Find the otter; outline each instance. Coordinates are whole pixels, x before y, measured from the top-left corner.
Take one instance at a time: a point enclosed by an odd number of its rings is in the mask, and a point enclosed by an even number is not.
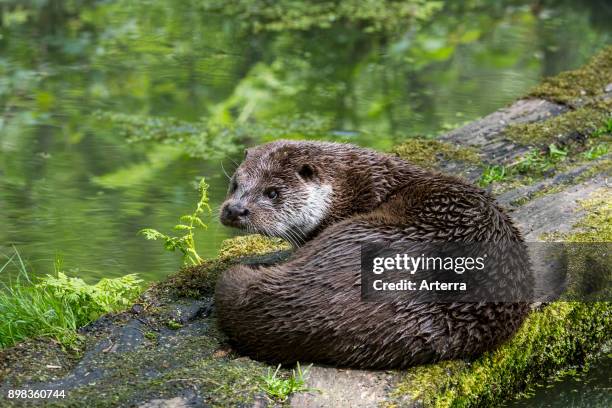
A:
[[[458,178],[424,170],[398,157],[343,143],[280,140],[248,149],[244,159],[231,178],[227,197],[221,208],[220,217],[222,223],[248,232],[283,238],[294,246],[294,250],[285,262],[274,265],[237,265],[225,271],[218,280],[215,291],[215,301],[218,324],[234,349],[255,359],[276,363],[312,362],[354,368],[399,368],[446,359],[474,357],[508,339],[517,329],[529,311],[527,302],[416,302],[407,297],[386,301],[362,301],[360,285],[360,244],[367,242],[417,242],[421,241],[460,242],[522,242],[521,235],[508,216],[486,192]],[[525,269],[514,272],[507,282],[528,288],[532,284]]]

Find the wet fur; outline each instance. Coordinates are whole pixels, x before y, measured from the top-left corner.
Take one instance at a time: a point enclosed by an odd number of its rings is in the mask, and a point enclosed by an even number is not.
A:
[[[521,236],[508,217],[485,192],[456,178],[427,172],[396,157],[344,144],[280,141],[258,147],[248,155],[238,172],[257,178],[275,177],[273,172],[295,173],[305,162],[313,166],[316,178],[312,182],[332,186],[331,204],[314,229],[304,234],[304,240],[284,264],[262,267],[240,265],[227,270],[219,280],[216,290],[216,305],[219,324],[236,350],[257,359],[276,363],[315,362],[350,367],[373,368],[398,368],[445,359],[472,357],[492,348],[514,333],[529,311],[526,303],[420,303],[404,298],[391,301],[363,302],[360,297],[360,243],[378,241],[388,242],[417,241],[492,242],[521,241]],[[508,284],[531,285],[525,270],[508,271]],[[249,229],[266,228],[262,214]],[[272,173],[261,173],[262,165]]]

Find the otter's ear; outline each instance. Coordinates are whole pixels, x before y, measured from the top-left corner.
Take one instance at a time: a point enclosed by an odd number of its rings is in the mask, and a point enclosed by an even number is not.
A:
[[[243,159],[246,159],[248,157],[249,153],[249,149],[244,149],[244,155]]]
[[[299,177],[306,181],[311,181],[316,178],[316,171],[314,167],[312,165],[308,164],[303,164],[300,168],[298,172]]]

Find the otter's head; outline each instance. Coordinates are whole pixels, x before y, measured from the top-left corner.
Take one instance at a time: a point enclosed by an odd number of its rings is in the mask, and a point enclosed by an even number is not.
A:
[[[311,235],[323,222],[331,206],[332,186],[324,181],[323,169],[315,162],[312,149],[303,149],[303,144],[296,142],[274,142],[247,150],[244,160],[231,178],[227,197],[221,208],[220,219],[224,225],[235,227],[269,236],[281,237],[296,246],[308,239]]]

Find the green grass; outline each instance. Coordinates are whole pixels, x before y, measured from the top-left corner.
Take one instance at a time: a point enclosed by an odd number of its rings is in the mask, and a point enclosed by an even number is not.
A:
[[[275,401],[281,402],[286,401],[289,396],[294,393],[312,391],[305,384],[305,377],[309,369],[302,370],[300,365],[298,362],[296,369],[292,370],[291,376],[285,377],[279,375],[281,365],[279,364],[275,371],[272,372],[269,368],[267,375],[262,377],[262,388],[268,397]]]
[[[609,146],[603,143],[602,143],[593,146],[582,154],[588,160],[594,160],[605,155],[609,152]]]
[[[610,134],[612,134],[612,116],[610,116],[603,126],[600,127],[594,131],[591,135],[591,137],[599,137],[603,135]]]
[[[502,165],[502,166],[495,165],[486,167],[479,181],[479,185],[482,187],[486,187],[493,182],[502,181],[506,179],[507,174],[506,167]]]
[[[550,144],[547,151],[543,152],[538,149],[533,149],[516,163],[515,166],[517,171],[522,174],[539,174],[551,168],[556,164],[566,159],[568,153],[567,149],[557,147],[555,144]]]
[[[0,279],[0,350],[31,337],[48,337],[57,341],[65,347],[72,348],[78,344],[77,329],[89,323],[105,313],[117,311],[126,308],[141,292],[140,281],[134,274],[112,279],[103,279],[94,285],[90,285],[78,278],[67,276],[59,270],[61,263],[56,261],[56,269],[54,274],[38,278],[32,277],[17,250],[0,266],[0,274],[13,270],[17,271],[17,277],[8,281]]]
[[[536,176],[541,175],[546,171],[553,168],[558,164],[566,160],[568,153],[568,148],[559,147],[554,144],[550,144],[547,149],[543,150],[536,148],[532,149],[514,163],[507,166],[499,165],[488,166],[484,170],[478,182],[481,187],[485,187],[494,182],[498,182],[503,181],[517,174]],[[592,153],[601,155],[606,154],[599,151]]]

